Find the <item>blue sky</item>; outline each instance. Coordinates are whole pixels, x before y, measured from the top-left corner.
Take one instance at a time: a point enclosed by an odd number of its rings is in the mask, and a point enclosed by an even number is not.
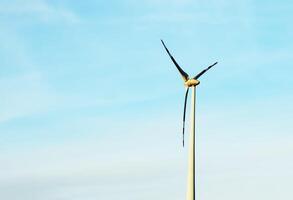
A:
[[[117,199],[134,200],[161,199],[178,200],[185,197],[187,160],[187,149],[181,148],[181,125],[184,91],[182,81],[160,43],[163,38],[176,59],[189,74],[194,75],[211,63],[218,61],[218,65],[202,78],[197,92],[198,198],[207,200],[220,199],[230,200],[259,199],[291,199],[292,171],[293,138],[292,133],[293,94],[292,43],[293,29],[291,24],[293,3],[289,1],[240,0],[236,1],[222,0],[195,1],[189,0],[93,1],[45,0],[0,0],[0,57],[1,63],[0,84],[0,196],[7,200],[92,200],[97,199],[112,200]]]

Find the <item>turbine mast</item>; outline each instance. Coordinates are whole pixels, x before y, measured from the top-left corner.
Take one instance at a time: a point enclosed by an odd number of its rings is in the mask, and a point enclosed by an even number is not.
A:
[[[188,74],[181,68],[173,57],[164,43],[162,39],[161,41],[165,49],[169,56],[181,75],[184,81],[184,84],[187,88],[185,96],[184,106],[183,121],[183,147],[184,145],[184,137],[185,123],[186,105],[188,94],[188,90],[190,87],[192,91],[191,110],[191,124],[189,141],[188,160],[188,172],[187,193],[187,200],[195,200],[195,196],[196,176],[196,145],[195,124],[195,114],[196,92],[196,86],[200,83],[198,79],[199,78],[214,66],[218,63],[216,62],[203,70],[193,78],[189,78]]]
[[[191,126],[189,139],[189,143],[188,162],[188,173],[187,192],[187,200],[195,200],[195,195],[196,175],[196,161],[195,157],[196,151],[196,144],[195,125],[195,113],[196,93],[196,86],[191,86],[192,93],[191,108]]]

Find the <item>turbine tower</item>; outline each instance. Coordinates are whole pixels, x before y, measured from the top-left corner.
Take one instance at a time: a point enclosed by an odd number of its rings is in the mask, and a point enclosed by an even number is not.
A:
[[[188,172],[187,193],[187,200],[195,200],[195,190],[196,178],[195,174],[196,174],[195,152],[196,147],[195,126],[195,112],[196,90],[196,86],[199,85],[200,81],[198,79],[206,72],[215,65],[218,63],[216,62],[205,69],[192,78],[189,78],[189,75],[180,67],[167,48],[162,39],[161,41],[164,47],[172,61],[175,65],[182,77],[186,88],[183,117],[183,148],[184,146],[184,138],[185,124],[186,106],[189,89],[190,87],[192,91],[191,112],[191,128],[190,135],[189,140],[190,138],[188,157]]]

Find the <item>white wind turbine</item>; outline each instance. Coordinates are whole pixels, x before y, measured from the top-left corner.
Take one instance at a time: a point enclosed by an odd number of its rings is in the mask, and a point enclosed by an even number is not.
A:
[[[163,41],[162,39],[161,41],[165,49],[173,62],[180,73],[184,81],[184,84],[186,88],[185,99],[184,103],[183,124],[183,147],[184,145],[184,138],[185,122],[186,106],[189,88],[193,89],[192,90],[191,113],[191,126],[189,150],[188,163],[188,172],[187,193],[187,200],[195,200],[195,168],[195,144],[196,146],[195,137],[195,104],[196,86],[200,84],[199,83],[198,78],[200,77],[211,68],[218,63],[216,62],[208,67],[192,78],[189,78],[189,75],[185,72],[182,69],[170,53]]]

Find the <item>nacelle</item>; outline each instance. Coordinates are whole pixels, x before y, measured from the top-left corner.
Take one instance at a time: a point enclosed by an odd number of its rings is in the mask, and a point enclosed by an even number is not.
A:
[[[200,81],[199,81],[195,79],[191,79],[187,80],[184,84],[188,87],[195,86],[200,84]]]

